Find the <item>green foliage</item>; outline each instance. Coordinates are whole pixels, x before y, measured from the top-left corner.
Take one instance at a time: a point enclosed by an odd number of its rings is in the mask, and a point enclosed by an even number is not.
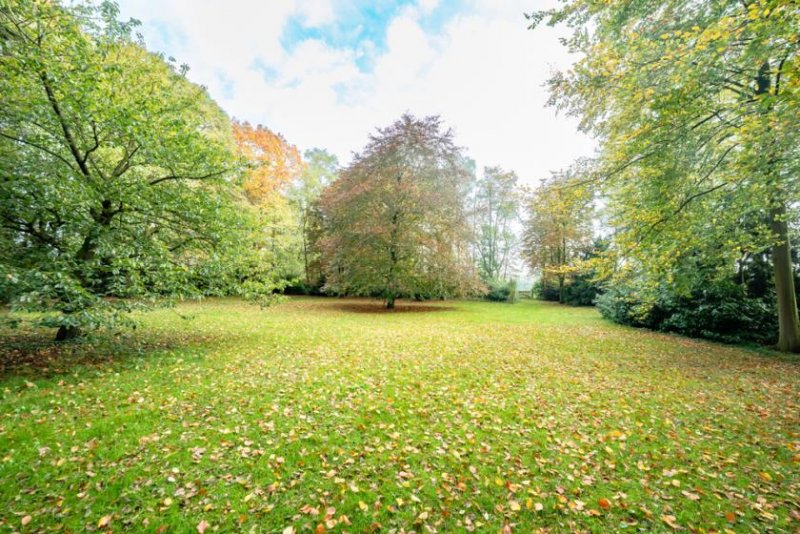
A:
[[[15,311],[45,311],[35,319],[41,324],[61,328],[62,333],[115,325],[130,309],[167,296],[200,295],[197,266],[214,256],[217,246],[237,239],[231,236],[243,227],[231,194],[239,163],[232,155],[233,142],[227,118],[203,89],[186,80],[185,69],[146,51],[131,37],[135,22],[118,22],[115,4],[81,4],[65,9],[57,3],[24,0],[0,11],[2,45],[0,87],[0,167],[4,170],[0,186],[0,273],[4,280],[3,294]]]
[[[687,295],[681,295],[667,287],[662,287],[654,305],[642,306],[635,289],[624,285],[615,285],[597,299],[597,307],[605,317],[622,324],[678,333],[694,337],[699,337],[731,343],[750,342],[767,344],[776,342],[777,324],[774,299],[754,298],[747,295],[745,287],[728,280],[708,281],[697,286]]]
[[[288,196],[296,214],[297,228],[301,243],[300,252],[303,268],[302,280],[298,280],[290,289],[291,293],[304,294],[320,294],[325,281],[322,263],[321,242],[324,230],[321,210],[319,200],[323,190],[337,178],[339,171],[338,158],[323,149],[315,148],[304,152],[305,164],[299,179],[294,182],[289,189]]]
[[[656,301],[660,284],[685,284],[680,293],[692,286],[680,263],[688,253],[698,255],[706,265],[733,264],[742,253],[771,251],[780,325],[780,344],[783,350],[800,351],[800,326],[791,275],[789,228],[798,218],[796,199],[800,197],[800,114],[800,21],[795,4],[779,0],[732,2],[681,0],[666,2],[658,0],[596,2],[592,0],[569,0],[552,10],[532,16],[533,23],[565,24],[575,31],[564,43],[581,57],[573,69],[555,76],[551,81],[552,103],[581,118],[581,127],[597,136],[602,146],[593,177],[606,199],[614,245],[607,268],[611,280],[624,281],[634,270],[646,283],[638,286],[645,300]]]
[[[499,302],[517,302],[517,285],[515,280],[496,280],[490,280],[487,284],[488,290],[484,297],[488,300]]]
[[[539,279],[534,284],[532,290],[532,294],[535,298],[546,301],[555,302],[559,302],[561,297],[561,293],[558,286],[552,282],[543,279]]]
[[[600,286],[593,280],[594,273],[582,274],[574,276],[570,283],[564,287],[563,303],[574,306],[592,306],[601,292]]]

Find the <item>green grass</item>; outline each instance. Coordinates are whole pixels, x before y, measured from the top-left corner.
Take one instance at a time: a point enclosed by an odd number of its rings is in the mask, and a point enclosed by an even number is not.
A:
[[[514,305],[470,302],[444,303],[409,313],[374,313],[379,303],[302,298],[264,310],[235,301],[213,300],[145,315],[137,332],[58,349],[46,342],[32,349],[37,333],[1,337],[4,366],[0,391],[0,531],[92,530],[193,532],[201,521],[220,531],[282,532],[286,529],[360,532],[427,531],[529,532],[540,526],[554,531],[797,530],[800,496],[800,364],[774,353],[732,347],[615,326],[602,320],[595,311],[526,301]]]

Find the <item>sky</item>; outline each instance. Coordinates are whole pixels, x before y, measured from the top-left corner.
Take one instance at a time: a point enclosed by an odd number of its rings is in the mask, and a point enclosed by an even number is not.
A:
[[[574,60],[557,40],[565,30],[541,27],[531,32],[523,13],[548,7],[550,0],[119,0],[122,17],[139,19],[146,46],[189,65],[189,79],[207,87],[212,97],[233,117],[269,127],[303,150],[318,146],[334,152],[345,165],[361,150],[377,127],[386,127],[406,111],[418,116],[438,115],[454,130],[456,143],[481,166],[499,166],[516,172],[524,183],[533,184],[557,170],[566,168],[577,158],[594,154],[595,141],[577,131],[576,121],[547,106],[548,91],[544,84],[554,71],[568,68]]]

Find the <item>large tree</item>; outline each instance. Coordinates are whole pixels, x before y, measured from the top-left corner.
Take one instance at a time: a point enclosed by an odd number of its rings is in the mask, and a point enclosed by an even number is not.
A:
[[[604,187],[617,231],[612,249],[619,255],[622,275],[635,267],[649,278],[680,282],[675,269],[688,255],[707,258],[707,264],[717,264],[722,257],[730,265],[743,253],[770,250],[779,319],[779,349],[800,352],[800,329],[792,272],[789,226],[797,217],[797,200],[800,196],[800,60],[800,16],[796,3],[779,0],[739,1],[649,0],[596,2],[591,0],[568,0],[562,7],[533,15],[535,22],[545,19],[552,24],[565,23],[576,31],[567,42],[570,48],[583,54],[573,69],[552,79],[553,101],[582,118],[583,127],[599,136],[602,146],[598,179]]]
[[[514,251],[517,241],[514,227],[519,217],[519,204],[520,198],[517,175],[512,171],[505,171],[498,167],[485,167],[482,178],[477,181],[470,200],[470,217],[473,227],[473,239],[476,258],[481,278],[487,282],[508,278],[510,268],[514,260]]]
[[[443,130],[439,117],[416,118],[405,114],[401,119],[372,136],[367,146],[323,193],[322,206],[327,232],[323,247],[327,291],[336,293],[382,295],[388,308],[394,308],[396,298],[403,296],[429,298],[463,294],[475,287],[475,277],[468,258],[467,242],[468,234],[464,202],[471,177],[461,151],[454,145],[451,130]]]
[[[0,7],[0,214],[0,265],[4,294],[16,309],[43,311],[39,323],[58,328],[57,339],[73,338],[83,328],[109,324],[142,298],[192,293],[195,289],[191,272],[238,223],[229,198],[231,171],[237,167],[228,119],[201,88],[187,81],[184,69],[148,52],[131,37],[135,22],[119,23],[115,4],[108,2],[66,8],[55,2],[20,0]]]

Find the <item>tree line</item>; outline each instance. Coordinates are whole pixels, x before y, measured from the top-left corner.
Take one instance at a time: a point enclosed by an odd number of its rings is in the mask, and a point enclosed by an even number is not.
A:
[[[574,68],[551,79],[552,104],[579,118],[600,142],[600,154],[526,188],[512,171],[490,166],[480,172],[440,118],[406,115],[376,132],[345,168],[325,149],[299,150],[277,132],[228,117],[203,89],[186,79],[187,67],[147,50],[136,33],[137,21],[120,21],[115,3],[63,6],[56,2],[24,0],[0,9],[0,164],[3,170],[0,185],[0,298],[11,307],[4,322],[28,321],[56,329],[58,340],[130,321],[130,312],[188,297],[234,295],[269,302],[282,293],[380,296],[391,309],[399,298],[432,299],[471,296],[513,301],[521,268],[535,273],[537,296],[567,304],[597,305],[604,315],[618,322],[730,341],[776,342],[782,350],[799,351],[797,312],[797,256],[789,245],[797,233],[798,11],[783,3],[641,2],[629,7],[573,0],[558,9],[531,14],[532,23],[566,24],[576,32],[565,44],[581,55]]]
[[[0,8],[0,95],[0,162],[2,166],[0,240],[0,294],[12,311],[2,319],[16,325],[23,319],[57,330],[57,340],[70,339],[92,329],[130,322],[130,312],[192,296],[233,295],[268,301],[283,292],[371,295],[383,297],[390,308],[397,298],[439,298],[482,293],[484,280],[507,276],[512,258],[509,207],[502,204],[494,183],[515,181],[513,174],[490,168],[482,182],[474,180],[474,167],[438,119],[405,116],[377,133],[351,164],[341,170],[335,157],[320,148],[303,153],[268,127],[231,120],[202,88],[186,79],[187,67],[146,49],[136,31],[138,21],[120,21],[115,3],[65,5],[35,0],[24,0]],[[480,217],[481,239],[473,241],[475,219]]]

